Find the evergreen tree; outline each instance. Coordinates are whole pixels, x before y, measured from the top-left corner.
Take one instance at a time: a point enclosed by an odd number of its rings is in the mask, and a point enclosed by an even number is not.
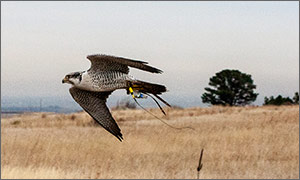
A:
[[[288,97],[285,98],[280,95],[278,95],[275,99],[272,95],[270,98],[265,97],[264,105],[283,105],[294,104],[293,100]]]
[[[299,104],[299,93],[297,92],[295,92],[295,94],[293,98],[294,104]]]
[[[228,105],[233,106],[250,104],[252,102],[256,100],[258,94],[253,92],[257,85],[254,85],[252,80],[251,75],[243,73],[237,70],[229,70],[227,69],[220,72],[216,73],[217,74],[210,79],[209,84],[213,88],[205,87],[206,92],[202,95],[202,101],[205,103],[209,103],[213,105]]]

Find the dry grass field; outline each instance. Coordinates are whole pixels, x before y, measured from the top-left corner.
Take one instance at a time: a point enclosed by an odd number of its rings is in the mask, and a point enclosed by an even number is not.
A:
[[[37,113],[20,115],[5,118],[1,120],[1,178],[113,178],[170,178],[174,179],[185,178],[193,179],[197,177],[197,169],[200,150],[204,148],[203,167],[200,173],[200,178],[288,178],[299,179],[299,106],[270,106],[268,107],[222,107],[175,109],[165,109],[168,116],[164,117],[169,124],[179,127],[186,126],[195,127],[194,131],[189,129],[179,130],[170,128],[141,110],[116,110],[112,113],[122,130],[124,141],[120,142],[105,130],[94,123],[92,119],[84,112],[72,114]],[[151,109],[152,112],[163,117],[158,109]]]

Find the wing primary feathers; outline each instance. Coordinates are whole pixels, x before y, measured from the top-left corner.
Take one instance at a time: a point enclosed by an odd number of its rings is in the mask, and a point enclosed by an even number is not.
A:
[[[128,69],[125,69],[129,66],[135,68],[153,73],[162,73],[163,71],[154,67],[147,65],[145,65],[149,63],[142,61],[138,60],[134,60],[121,57],[112,56],[101,54],[97,54],[93,55],[90,55],[86,58],[90,60],[92,64],[91,69],[96,70],[100,70],[104,71],[115,70],[122,71],[126,73],[130,72],[129,71]]]
[[[107,106],[106,105],[106,100],[111,93],[112,92],[94,92],[82,90],[74,87],[73,87],[69,89],[69,90],[72,97],[93,119],[105,129],[116,137],[117,137],[121,142],[123,138],[121,132],[121,131],[116,122],[113,118]]]
[[[83,108],[95,121],[109,132],[115,136],[116,137],[122,142],[123,138],[121,132],[120,134],[120,129],[116,130],[114,130],[108,129],[103,126],[104,125],[100,123],[87,109]]]

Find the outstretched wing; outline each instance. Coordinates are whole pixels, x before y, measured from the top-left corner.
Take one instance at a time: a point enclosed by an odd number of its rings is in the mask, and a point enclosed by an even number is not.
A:
[[[115,136],[116,136],[121,142],[123,138],[121,132],[121,131],[117,124],[113,118],[109,110],[106,105],[106,100],[108,97],[112,92],[94,92],[82,90],[74,87],[73,87],[69,89],[70,93],[76,102],[98,123],[108,131]]]
[[[88,58],[91,62],[91,69],[90,67],[89,71],[119,71],[124,73],[128,73],[130,71],[129,70],[128,66],[132,67],[146,71],[154,73],[163,73],[161,72],[163,71],[145,64],[149,64],[146,62],[135,60],[127,59],[127,58],[111,56],[107,55],[102,55],[96,54],[98,55],[91,55],[87,56],[87,60]]]

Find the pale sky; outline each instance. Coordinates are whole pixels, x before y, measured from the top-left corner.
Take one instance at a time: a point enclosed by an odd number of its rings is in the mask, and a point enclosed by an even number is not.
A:
[[[85,57],[90,54],[101,53],[147,61],[151,65],[163,70],[164,74],[154,74],[131,69],[131,74],[142,80],[166,85],[169,90],[163,97],[172,102],[190,104],[201,104],[201,96],[208,85],[209,78],[224,69],[237,69],[244,73],[251,74],[259,94],[256,104],[262,104],[264,96],[276,95],[293,96],[295,91],[299,91],[299,2],[151,2],[119,2],[1,2],[1,96],[33,97],[37,96],[70,97],[68,90],[70,86],[61,83],[62,78],[69,72],[85,70],[89,69],[90,63]],[[119,91],[114,96],[126,96],[125,91]]]

